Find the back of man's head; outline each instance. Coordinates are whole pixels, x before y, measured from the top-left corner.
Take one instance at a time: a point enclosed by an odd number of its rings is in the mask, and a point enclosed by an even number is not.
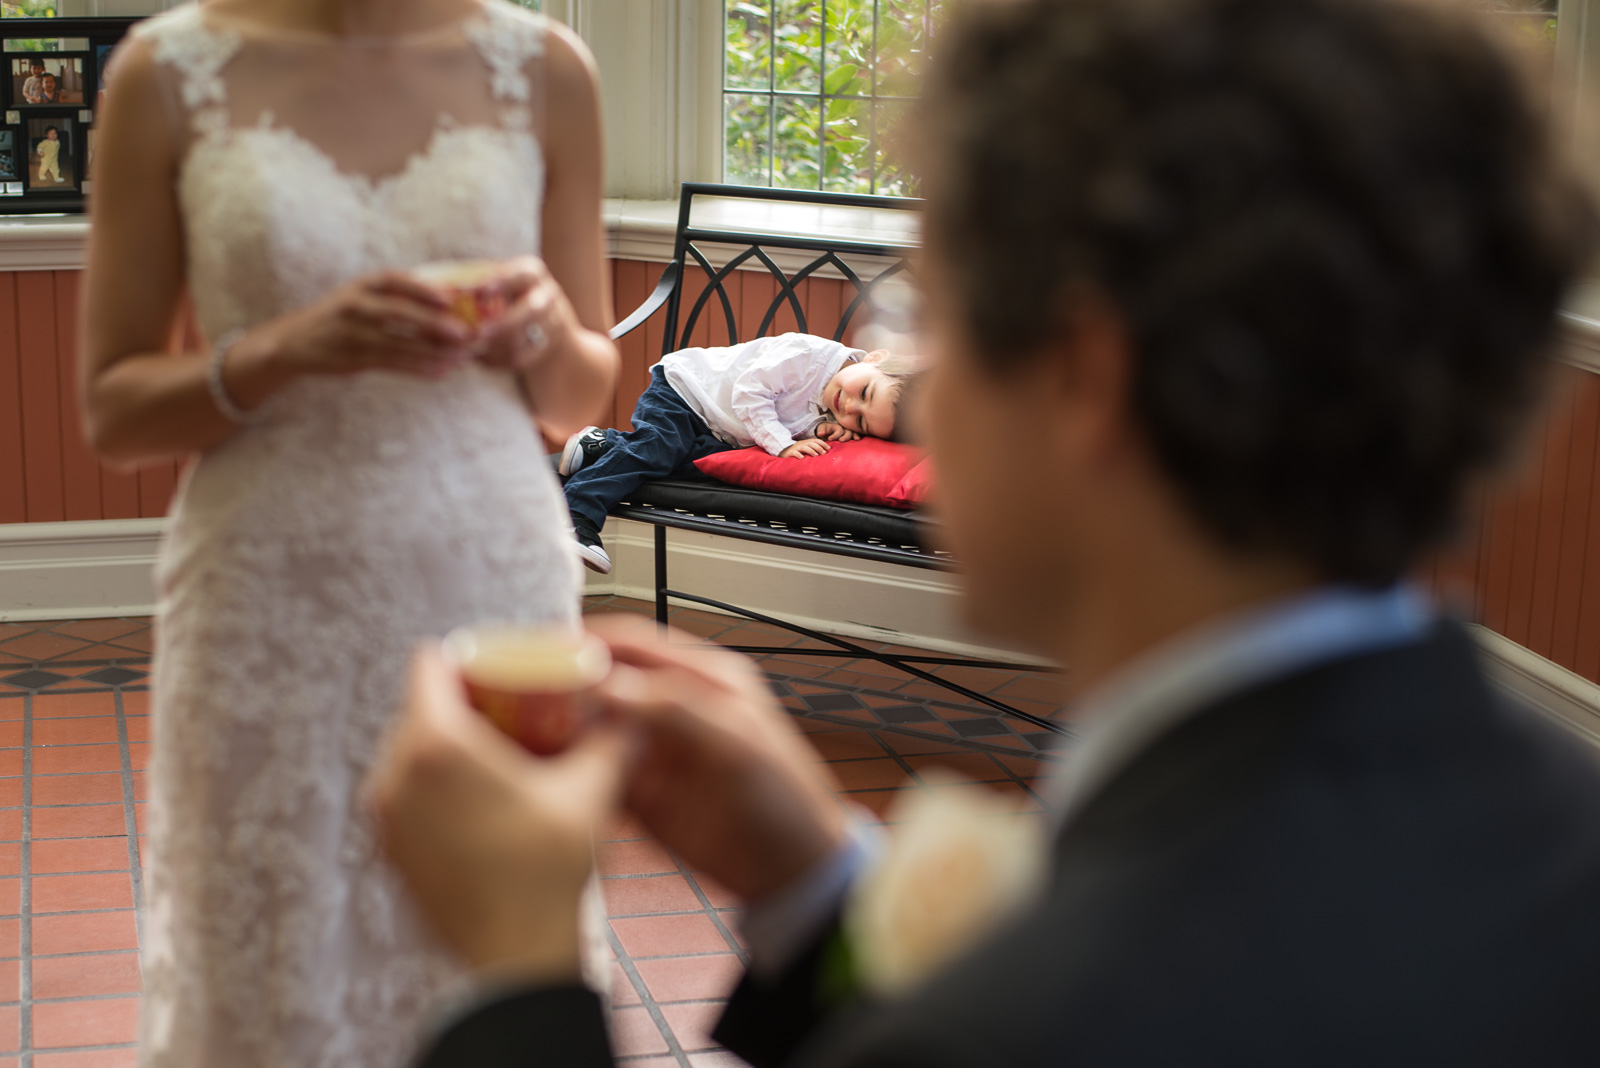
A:
[[[1469,478],[1502,453],[1535,393],[1559,298],[1596,247],[1596,216],[1586,192],[1553,150],[1547,125],[1514,68],[1475,18],[1409,0],[1003,0],[970,6],[948,31],[923,106],[931,245],[942,248],[966,328],[995,373],[1036,356],[1064,331],[1065,294],[1086,284],[1107,295],[1126,322],[1135,350],[1130,405],[1163,471],[1210,535],[1230,548],[1288,553],[1335,581],[1390,583],[1449,530]]]

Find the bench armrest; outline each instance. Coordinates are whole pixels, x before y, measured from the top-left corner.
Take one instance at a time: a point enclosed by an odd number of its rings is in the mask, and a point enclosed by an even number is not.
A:
[[[610,330],[609,335],[612,340],[620,339],[641,325],[665,304],[677,285],[682,271],[682,261],[673,261],[668,264],[652,294],[623,321]]]

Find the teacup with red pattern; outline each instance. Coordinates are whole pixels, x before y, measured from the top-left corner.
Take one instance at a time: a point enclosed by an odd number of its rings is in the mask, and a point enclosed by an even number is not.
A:
[[[598,712],[593,690],[611,671],[609,647],[598,638],[579,629],[537,624],[494,623],[461,627],[447,635],[444,644],[446,654],[459,670],[468,702],[506,734],[536,755],[549,756],[567,749]]]
[[[493,260],[456,260],[431,262],[412,269],[410,275],[422,283],[441,290],[448,296],[453,314],[471,327],[480,327],[493,322],[505,313],[507,306],[505,297],[496,284],[505,273],[505,265]]]

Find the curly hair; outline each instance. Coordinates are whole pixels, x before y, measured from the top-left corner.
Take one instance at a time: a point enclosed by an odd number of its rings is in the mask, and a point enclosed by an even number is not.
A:
[[[1512,64],[1475,18],[1404,0],[1003,0],[970,5],[947,31],[921,107],[929,241],[952,282],[962,323],[995,374],[1033,358],[1066,327],[1072,287],[1088,284],[1114,302],[1133,340],[1131,406],[1163,470],[1206,530],[1228,548],[1282,552],[1314,565],[1331,581],[1391,583],[1454,524],[1468,479],[1503,453],[1535,396],[1560,297],[1596,248],[1597,220],[1588,192],[1555,150],[1548,126]]]

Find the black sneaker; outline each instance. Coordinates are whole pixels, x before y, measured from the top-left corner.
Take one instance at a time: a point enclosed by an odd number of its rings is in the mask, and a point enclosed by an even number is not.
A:
[[[611,447],[604,430],[595,426],[588,426],[568,439],[561,454],[557,469],[558,474],[564,478],[570,476],[605,453]]]
[[[585,566],[602,575],[610,574],[612,568],[612,562],[600,539],[598,532],[586,522],[574,521],[574,531],[578,546],[578,553]]]

